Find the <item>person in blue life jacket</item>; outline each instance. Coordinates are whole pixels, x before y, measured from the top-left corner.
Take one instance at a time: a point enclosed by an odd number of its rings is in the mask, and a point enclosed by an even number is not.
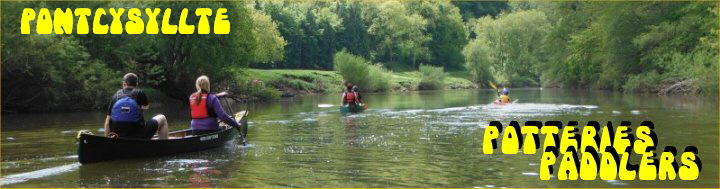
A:
[[[194,134],[198,135],[215,132],[222,130],[217,120],[219,120],[233,127],[240,127],[240,124],[231,116],[225,112],[220,102],[219,96],[223,96],[225,92],[214,94],[210,93],[210,82],[208,77],[203,75],[197,78],[196,85],[197,92],[193,93],[189,98],[190,110],[192,120],[190,124]],[[242,133],[244,137],[245,133]]]
[[[133,73],[128,73],[123,76],[122,88],[113,95],[111,101],[108,106],[106,119],[104,124],[105,134],[106,137],[115,138],[121,137],[126,138],[151,139],[157,133],[159,139],[168,139],[168,125],[166,117],[160,113],[151,119],[146,121],[143,116],[143,111],[149,109],[149,104],[148,99],[143,90],[138,87],[138,76]]]

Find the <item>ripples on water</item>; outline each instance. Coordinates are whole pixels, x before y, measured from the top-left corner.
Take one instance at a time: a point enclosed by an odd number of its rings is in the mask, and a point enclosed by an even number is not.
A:
[[[375,114],[390,118],[404,118],[420,120],[426,124],[435,125],[462,126],[477,126],[484,128],[492,121],[528,120],[534,117],[541,117],[554,116],[568,114],[581,114],[586,115],[592,113],[592,110],[598,107],[594,105],[579,105],[557,104],[537,104],[527,103],[525,104],[519,104],[497,105],[493,104],[472,106],[435,109],[418,109],[400,110],[384,109],[368,111],[368,114]]]
[[[663,185],[625,181],[595,181],[585,182],[563,181],[539,181],[538,155],[482,155],[482,130],[492,121],[501,121],[504,125],[511,121],[554,121],[606,119],[649,119],[656,122],[660,140],[676,139],[674,145],[685,145],[683,139],[691,135],[700,140],[718,140],[716,135],[698,135],[697,130],[684,131],[682,136],[662,128],[677,123],[661,119],[693,116],[693,111],[716,113],[718,109],[682,109],[664,113],[667,106],[661,104],[655,108],[635,105],[602,104],[611,100],[577,101],[555,103],[528,98],[524,102],[537,102],[502,105],[474,103],[488,100],[461,93],[460,103],[423,105],[443,100],[429,99],[412,99],[408,106],[371,107],[368,111],[358,114],[341,115],[333,106],[318,107],[322,102],[285,102],[267,108],[266,112],[251,110],[249,146],[228,144],[223,148],[164,157],[117,161],[78,166],[73,137],[76,131],[86,129],[102,132],[97,124],[102,118],[70,127],[63,125],[50,129],[43,129],[44,135],[38,137],[36,132],[3,132],[3,149],[13,149],[11,158],[3,157],[3,186],[14,187],[472,187],[491,188],[514,187],[606,187],[626,186],[637,187],[685,186],[686,183],[670,181]],[[699,146],[704,153],[702,162],[710,167],[717,165],[717,157],[711,155],[718,147]],[[716,117],[709,121],[694,123],[700,127],[717,125]],[[698,182],[694,186],[715,186],[718,180]],[[173,130],[183,126],[187,122],[172,122]],[[443,93],[440,99],[456,99],[452,94]],[[388,99],[388,103],[407,103],[399,100]],[[703,169],[705,176],[718,173]],[[59,149],[47,149],[48,144],[55,144]],[[717,133],[717,128],[707,127],[714,130],[704,132]],[[47,138],[59,135],[63,137]],[[16,147],[23,146],[26,150]]]

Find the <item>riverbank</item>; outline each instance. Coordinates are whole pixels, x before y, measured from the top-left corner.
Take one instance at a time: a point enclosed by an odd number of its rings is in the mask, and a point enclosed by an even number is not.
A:
[[[342,82],[345,80],[336,71],[308,70],[272,69],[246,69],[237,77],[240,82],[257,81],[259,85],[279,91],[278,95],[287,97],[292,96],[300,96],[318,94],[338,93],[342,92]],[[409,91],[419,90],[418,86],[421,80],[421,72],[413,71],[411,72],[397,72],[399,73],[390,72],[390,92]],[[478,86],[464,77],[464,73],[458,72],[451,72],[443,79],[444,89],[466,89],[477,88]],[[273,98],[271,97],[257,97],[261,100],[264,98]],[[243,96],[251,96],[249,93]]]

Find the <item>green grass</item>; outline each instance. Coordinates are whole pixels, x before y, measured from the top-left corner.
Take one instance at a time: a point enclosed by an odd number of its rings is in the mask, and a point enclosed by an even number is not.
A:
[[[445,77],[443,81],[446,89],[462,89],[477,88],[477,85],[468,79],[469,78],[469,74],[465,72],[454,71],[456,72],[449,72],[448,71],[449,75]],[[422,77],[420,72],[417,71],[407,72],[394,73],[392,79],[393,86],[403,84],[403,86],[413,86],[410,88],[407,90],[417,90],[417,86],[420,82]]]
[[[246,69],[243,73],[243,78],[251,80],[261,80],[267,85],[282,90],[289,89],[314,93],[328,93],[341,92],[342,77],[333,71],[309,70],[297,70],[275,69],[270,70],[258,69]]]
[[[314,93],[318,94],[327,93],[338,93],[342,92],[342,86],[343,78],[336,71],[308,70],[269,69],[244,69],[240,78],[247,80],[260,80],[264,82],[266,86],[285,91],[289,90],[300,91],[307,93]],[[421,74],[417,71],[409,72],[390,72],[390,85],[391,91],[416,90],[421,80]],[[460,72],[449,72],[449,74],[443,81],[445,85],[445,89],[461,89],[476,88],[477,86],[465,77],[468,74]]]
[[[464,89],[475,88],[479,87],[476,84],[469,80],[465,78],[451,76],[447,76],[444,80],[446,90],[447,89]]]
[[[421,80],[418,72],[402,72],[398,73],[392,73],[391,78],[391,88],[393,91],[406,90],[417,90],[417,87]]]

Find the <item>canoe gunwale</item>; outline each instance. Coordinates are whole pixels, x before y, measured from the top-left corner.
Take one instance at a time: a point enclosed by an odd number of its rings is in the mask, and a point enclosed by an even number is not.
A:
[[[227,127],[222,129],[215,132],[203,134],[201,135],[192,135],[189,137],[176,138],[162,139],[152,139],[130,138],[110,138],[103,136],[96,135],[90,134],[81,134],[80,140],[89,137],[104,138],[108,140],[125,141],[130,141],[151,142],[158,142],[173,141],[187,139],[191,139],[204,136],[216,134],[223,132],[225,132],[228,130],[235,129],[232,127]],[[178,130],[171,132],[168,133],[168,135],[176,134],[181,133],[192,132],[192,129],[181,129],[183,130]]]

